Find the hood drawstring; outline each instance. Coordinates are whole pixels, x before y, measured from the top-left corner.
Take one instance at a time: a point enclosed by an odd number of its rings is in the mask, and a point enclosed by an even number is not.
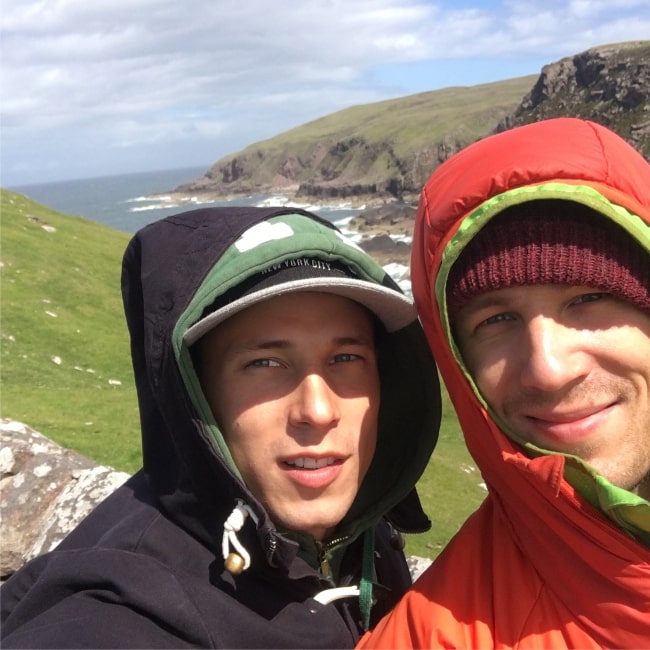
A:
[[[237,504],[227,519],[224,523],[224,531],[222,539],[222,551],[225,569],[233,575],[238,575],[250,567],[250,556],[248,552],[238,539],[236,533],[241,530],[245,522],[246,518],[250,515],[254,522],[258,524],[258,518],[251,508],[240,499],[237,499]],[[233,545],[237,552],[230,552],[230,544]]]
[[[375,555],[375,538],[374,529],[365,531],[362,564],[362,574],[360,582],[360,586],[359,603],[363,622],[364,630],[368,631],[370,624],[370,614],[373,603],[374,553]]]
[[[337,599],[358,596],[364,631],[369,629],[373,595],[374,557],[375,536],[373,528],[365,532],[363,542],[362,573],[359,587],[355,586],[339,587],[325,590],[315,595],[313,599],[322,604],[328,604]],[[249,515],[257,525],[259,520],[251,508],[240,499],[237,499],[237,504],[225,522],[222,540],[222,551],[225,569],[236,576],[250,567],[250,556],[248,552],[238,539],[236,533],[241,530]],[[231,543],[237,552],[230,552]]]
[[[373,595],[374,557],[375,535],[373,529],[365,531],[363,545],[362,574],[359,587],[354,586],[332,588],[323,591],[314,596],[314,600],[322,604],[328,604],[335,600],[349,597],[358,596],[364,631],[368,631],[370,624],[370,615],[373,602]]]

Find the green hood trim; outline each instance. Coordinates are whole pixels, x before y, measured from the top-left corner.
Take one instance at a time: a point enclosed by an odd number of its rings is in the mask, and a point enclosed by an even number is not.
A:
[[[577,457],[565,454],[566,458],[564,472],[566,480],[587,500],[595,507],[603,512],[623,530],[646,546],[650,547],[650,503],[641,497],[626,490],[613,485]],[[551,455],[550,451],[538,450],[539,454]]]
[[[188,306],[176,323],[172,337],[172,344],[179,368],[191,399],[210,436],[210,441],[214,449],[241,480],[241,476],[204,395],[192,362],[189,347],[183,342],[183,335],[221,295],[253,275],[283,261],[313,256],[330,261],[339,261],[344,263],[363,279],[382,284],[386,274],[382,268],[371,259],[355,244],[331,228],[298,214],[283,214],[259,223],[270,224],[269,228],[275,228],[277,235],[275,239],[271,238],[262,245],[248,246],[246,233],[231,244],[205,277]]]
[[[506,435],[526,450],[529,456],[554,455],[559,453],[539,448],[522,439],[513,431],[508,429],[486,403],[468,372],[452,334],[452,329],[447,314],[446,285],[451,267],[467,244],[492,218],[505,209],[528,201],[544,199],[561,199],[586,205],[623,228],[650,254],[650,227],[641,218],[609,200],[591,187],[553,182],[510,190],[487,200],[465,218],[443,252],[441,264],[435,283],[435,293],[446,337],[455,358],[478,400]],[[646,545],[650,546],[650,502],[637,495],[613,485],[577,457],[567,454],[559,454],[565,457],[565,478],[586,500],[605,514],[623,530]]]

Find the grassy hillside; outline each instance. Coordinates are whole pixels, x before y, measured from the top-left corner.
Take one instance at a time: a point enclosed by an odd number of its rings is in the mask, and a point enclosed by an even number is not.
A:
[[[471,142],[481,137],[498,122],[504,111],[516,105],[533,84],[538,75],[530,75],[497,82],[464,87],[450,87],[362,105],[353,106],[333,113],[252,145],[243,151],[262,149],[267,151],[282,150],[289,146],[303,146],[308,150],[314,143],[349,138],[362,138],[368,142],[391,141],[397,154],[405,157],[428,143],[437,142],[446,137]]]
[[[502,81],[465,87],[451,87],[378,102],[350,107],[309,122],[221,158],[202,177],[176,188],[179,194],[209,193],[218,196],[279,191],[318,198],[329,197],[355,197],[361,201],[401,198],[414,200],[433,169],[450,155],[492,131],[500,121],[515,110],[536,79],[535,74]]]
[[[133,472],[140,464],[138,420],[127,333],[122,310],[120,291],[121,257],[129,236],[81,218],[65,216],[34,203],[21,195],[1,190],[0,199],[1,232],[2,332],[1,346],[2,416],[22,421],[64,446],[73,448],[98,462]]]
[[[97,462],[134,473],[141,465],[138,411],[130,361],[128,337],[121,304],[120,287],[121,256],[130,236],[79,217],[65,216],[33,202],[19,194],[0,189],[2,322],[1,355],[1,416],[22,421],[63,446],[74,449]],[[433,530],[425,535],[408,536],[407,549],[412,554],[433,557],[484,497],[480,477],[464,446],[455,417],[445,394],[445,412],[439,445],[419,485],[422,501],[434,524]]]

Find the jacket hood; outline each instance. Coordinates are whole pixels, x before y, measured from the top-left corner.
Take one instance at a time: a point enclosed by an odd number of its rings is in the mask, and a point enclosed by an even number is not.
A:
[[[561,199],[586,205],[625,229],[645,250],[650,252],[650,167],[640,154],[614,133],[594,123],[572,118],[559,118],[514,129],[475,143],[441,165],[427,182],[423,190],[416,220],[412,258],[412,286],[423,326],[458,414],[469,450],[479,466],[492,493],[507,504],[510,517],[517,511],[524,519],[528,510],[541,513],[566,508],[565,514],[577,507],[574,499],[582,497],[612,518],[623,528],[648,541],[650,526],[647,501],[626,491],[615,488],[576,458],[529,447],[527,455],[523,453],[515,434],[505,435],[469,377],[453,340],[446,312],[446,284],[450,267],[473,235],[494,216],[509,206],[539,199]],[[541,489],[533,480],[536,475],[546,487]],[[543,528],[546,521],[540,516],[539,527]],[[566,499],[556,499],[563,492]]]
[[[346,264],[368,283],[399,292],[399,288],[377,263],[352,244],[340,238],[322,253],[323,240],[332,241],[331,232],[338,232],[331,223],[298,209],[232,207],[196,210],[172,216],[143,228],[132,239],[125,253],[123,267],[123,290],[141,418],[144,474],[170,517],[215,548],[221,545],[224,522],[240,498],[251,507],[263,547],[277,558],[289,552],[278,547],[275,530],[262,505],[256,501],[244,485],[200,387],[185,333],[209,311],[212,304],[231,288],[267,266],[312,255]],[[387,334],[380,355],[381,401],[376,455],[354,503],[337,531],[351,541],[389,512],[397,528],[415,531],[427,529],[430,523],[422,511],[414,487],[435,447],[440,417],[440,398],[436,367],[416,316],[411,323]],[[294,230],[295,236],[278,240],[258,256],[241,256],[239,264],[229,261],[234,246],[248,230],[262,222],[281,223]],[[227,511],[219,503],[229,503]]]

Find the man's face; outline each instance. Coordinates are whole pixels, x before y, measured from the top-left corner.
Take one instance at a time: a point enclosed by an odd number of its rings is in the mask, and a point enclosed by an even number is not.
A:
[[[357,303],[335,295],[309,292],[284,295],[261,302],[235,315],[206,335],[201,344],[201,384],[234,459],[249,489],[265,506],[277,527],[308,532],[318,540],[326,539],[350,508],[373,457],[376,443],[380,388],[372,318]]]
[[[615,485],[650,498],[650,435],[650,317],[630,303],[592,288],[561,285],[528,285],[492,291],[475,298],[461,309],[455,321],[456,338],[467,367],[483,397],[507,427],[522,438],[542,448],[579,456]]]

